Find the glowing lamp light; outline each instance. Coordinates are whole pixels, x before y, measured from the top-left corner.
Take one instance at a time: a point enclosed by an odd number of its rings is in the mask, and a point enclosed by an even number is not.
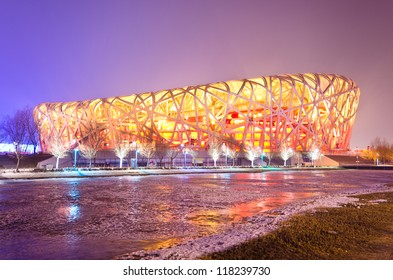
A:
[[[67,213],[69,221],[72,222],[76,221],[80,216],[80,209],[78,205],[71,205],[68,210],[68,213]]]

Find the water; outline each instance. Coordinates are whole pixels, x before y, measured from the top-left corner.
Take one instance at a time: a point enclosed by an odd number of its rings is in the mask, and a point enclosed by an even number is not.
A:
[[[145,249],[155,249],[175,244],[186,238],[208,235],[221,231],[235,223],[242,223],[248,217],[297,201],[332,192],[347,192],[366,185],[383,182],[393,182],[393,171],[366,171],[344,170],[340,171],[290,171],[257,173],[151,176],[135,177],[28,180],[0,180],[0,259],[109,259],[124,253]]]

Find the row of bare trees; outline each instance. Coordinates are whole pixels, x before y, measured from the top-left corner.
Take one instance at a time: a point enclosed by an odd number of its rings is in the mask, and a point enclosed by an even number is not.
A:
[[[134,151],[136,156],[139,154],[147,159],[147,166],[153,157],[158,160],[161,167],[165,158],[170,159],[170,167],[172,167],[174,159],[181,153],[191,156],[191,158],[196,158],[199,154],[190,146],[186,146],[175,148],[171,147],[166,143],[160,143],[146,142],[137,144],[136,142],[129,143],[127,142],[119,142],[114,149],[115,153],[120,161],[120,167],[123,167],[123,160],[128,156],[130,152]],[[245,158],[248,158],[253,168],[255,159],[260,158],[262,163],[267,158],[267,165],[271,165],[271,161],[273,157],[280,157],[284,162],[285,167],[289,159],[293,157],[297,160],[298,164],[300,164],[304,155],[310,159],[312,166],[322,156],[321,151],[318,147],[304,153],[299,152],[284,145],[278,152],[265,152],[258,146],[246,145],[243,150]],[[213,161],[215,167],[218,161],[223,155],[226,159],[226,165],[229,159],[233,160],[231,165],[235,165],[235,161],[240,156],[241,152],[237,146],[225,144],[215,139],[209,142],[207,152]],[[385,163],[389,161],[393,160],[393,145],[382,139],[376,137],[372,142],[370,147],[362,152],[362,156],[371,159]],[[79,149],[82,156],[90,160],[89,166],[91,167],[91,160],[96,157],[97,152],[99,148],[95,145],[99,142],[96,138],[92,143],[79,144]],[[60,143],[53,141],[54,145],[50,152],[58,158],[65,156],[67,151]],[[59,166],[57,162],[56,168]]]
[[[376,138],[372,140],[370,146],[366,149],[361,152],[361,156],[367,159],[372,160],[377,164],[380,163],[386,164],[387,163],[393,161],[393,143],[389,143],[386,139],[383,139],[379,137],[376,137]]]
[[[36,150],[39,143],[39,138],[38,129],[34,121],[31,107],[16,111],[15,115],[8,115],[4,117],[0,124],[0,133],[2,141],[10,142],[14,147],[14,155],[17,161],[16,166],[16,172],[18,172],[20,163],[21,160],[26,153],[29,145],[33,145],[33,152],[36,153]]]
[[[37,125],[35,124],[31,107],[16,111],[15,115],[7,115],[0,123],[0,140],[10,142],[14,147],[14,155],[16,159],[16,171],[18,171],[21,160],[27,151],[28,145],[33,146],[33,151],[35,154],[39,143],[39,137]],[[215,167],[220,157],[225,155],[226,159],[232,159],[232,165],[234,165],[235,161],[240,155],[240,151],[244,151],[244,156],[251,162],[251,166],[254,166],[254,160],[260,157],[262,162],[264,158],[268,159],[268,165],[270,165],[273,156],[279,156],[284,162],[284,167],[291,157],[296,157],[300,162],[301,154],[284,145],[278,152],[264,152],[259,146],[246,145],[245,147],[239,144],[236,145],[226,144],[216,139],[212,139],[208,145],[208,155],[212,158]],[[148,165],[152,157],[158,158],[161,166],[165,157],[170,158],[170,165],[173,166],[173,161],[180,153],[187,154],[194,158],[197,156],[197,152],[190,147],[176,148],[171,148],[166,142],[155,143],[148,141],[140,144],[118,141],[114,149],[115,153],[120,160],[120,167],[122,167],[123,161],[132,150],[147,158]],[[375,162],[385,163],[393,161],[393,144],[383,139],[376,137],[367,149],[363,150],[360,155]],[[88,136],[76,143],[82,156],[89,160],[89,168],[92,164],[92,161],[96,156],[102,145],[103,138],[99,133],[97,127],[88,127],[86,133]],[[69,143],[64,143],[61,137],[57,135],[52,135],[48,149],[50,153],[56,157],[56,167],[58,169],[59,159],[65,157],[69,151],[70,147]],[[321,157],[321,150],[316,147],[307,152],[306,154],[313,164]]]
[[[0,123],[0,140],[10,143],[14,146],[14,156],[16,160],[16,171],[19,171],[20,162],[26,153],[29,145],[33,146],[33,153],[35,153],[39,144],[39,135],[37,126],[34,121],[31,107],[16,111],[14,115],[8,115],[3,118]],[[284,145],[280,150],[275,153],[271,152],[264,152],[261,147],[249,145],[243,146],[223,143],[217,139],[214,139],[209,142],[207,152],[214,162],[214,166],[217,166],[217,161],[224,155],[226,164],[230,158],[233,166],[242,151],[244,155],[250,162],[250,166],[254,166],[254,161],[259,157],[263,163],[265,157],[268,161],[267,165],[271,165],[271,161],[273,157],[280,157],[284,162],[285,167],[290,157],[295,157],[299,162],[303,155]],[[174,148],[170,147],[168,143],[147,141],[140,143],[135,142],[130,143],[126,141],[118,141],[113,150],[120,161],[119,167],[123,167],[123,160],[129,156],[130,152],[134,151],[137,158],[138,154],[147,159],[147,165],[149,165],[150,159],[154,157],[159,160],[159,165],[162,166],[164,159],[169,158],[171,168],[175,158],[182,153],[195,158],[199,155],[191,146]],[[368,148],[362,151],[360,155],[377,163],[387,163],[393,161],[393,143],[390,143],[384,139],[378,137],[373,140]],[[89,160],[90,169],[92,165],[92,160],[96,158],[98,152],[102,146],[103,138],[99,133],[97,127],[87,127],[87,134],[88,136],[76,143],[76,147],[80,152],[83,157]],[[48,149],[51,154],[56,157],[56,170],[59,165],[59,159],[66,157],[70,150],[70,144],[64,142],[60,136],[56,135],[52,135]],[[311,161],[313,165],[321,156],[321,150],[316,147],[307,152],[306,155]]]
[[[14,145],[17,162],[16,170],[18,170],[20,161],[26,151],[28,145],[33,145],[35,154],[39,141],[38,130],[33,118],[32,109],[27,108],[18,111],[12,116],[6,116],[2,122],[0,127],[3,138]],[[136,158],[138,153],[147,159],[147,165],[152,157],[158,158],[161,166],[165,157],[170,158],[170,165],[172,168],[174,159],[181,153],[190,155],[193,159],[199,154],[192,147],[172,148],[165,142],[155,143],[148,141],[137,144],[135,141],[131,143],[119,140],[113,149],[120,162],[120,167],[123,167],[123,160],[128,156],[131,151],[135,151]],[[236,160],[240,155],[240,151],[243,150],[246,158],[251,161],[251,166],[254,166],[254,160],[259,157],[268,159],[269,166],[274,153],[265,152],[259,147],[248,145],[243,148],[239,145],[224,144],[215,138],[208,143],[208,154],[212,159],[216,167],[217,162],[221,156],[225,156],[227,164],[228,158],[232,160],[232,165],[234,165]],[[91,168],[93,159],[95,158],[102,145],[103,139],[98,131],[97,127],[87,127],[86,132],[87,136],[75,143],[82,156],[89,160],[89,167]],[[65,143],[61,136],[56,134],[51,136],[48,148],[49,152],[56,157],[56,170],[59,165],[59,159],[66,157],[71,147],[70,143]],[[377,139],[374,144],[376,153],[373,149],[370,152],[374,158],[377,154],[384,161],[388,158],[386,148],[387,144]],[[279,155],[284,161],[284,165],[286,165],[287,160],[296,154],[292,149],[284,146],[280,151]],[[309,154],[310,159],[315,160],[320,155],[313,150]]]
[[[284,166],[286,166],[287,162],[290,158],[295,156],[299,164],[303,156],[301,152],[296,152],[291,148],[283,145],[279,152],[276,153],[272,152],[267,152],[263,151],[261,147],[257,146],[247,145],[243,148],[244,155],[250,162],[252,167],[254,167],[254,162],[257,158],[261,158],[261,164],[264,160],[265,157],[268,161],[267,165],[271,165],[271,161],[274,156],[280,157],[284,162]],[[209,143],[208,155],[213,159],[214,166],[216,166],[217,161],[222,155],[226,157],[226,162],[228,158],[232,159],[232,164],[233,166],[235,161],[240,155],[240,149],[239,151],[234,147],[230,147],[224,143],[220,143],[218,140],[214,140]],[[306,153],[306,155],[311,161],[313,166],[315,165],[315,161],[321,158],[322,154],[320,149],[317,147]]]
[[[16,170],[18,171],[20,161],[26,152],[27,146],[32,144],[35,154],[39,141],[38,130],[33,118],[32,109],[28,108],[18,111],[12,116],[6,116],[0,126],[2,138],[14,145],[17,162]],[[181,153],[196,158],[198,154],[191,146],[174,148],[170,147],[168,143],[147,141],[141,143],[124,141],[119,141],[115,144],[114,151],[120,162],[119,166],[123,168],[123,160],[129,156],[130,152],[134,151],[136,156],[141,155],[147,159],[148,166],[151,158],[155,157],[159,162],[161,167],[164,159],[168,157],[172,168],[174,159]],[[269,166],[274,154],[271,152],[265,152],[259,147],[248,145],[243,148],[240,145],[226,144],[216,139],[212,139],[208,144],[207,152],[214,162],[214,166],[217,166],[217,162],[223,155],[226,159],[226,164],[230,158],[233,166],[243,149],[244,155],[251,163],[253,167],[255,159],[260,158],[262,163],[265,157],[268,161]],[[102,146],[103,138],[99,133],[97,127],[87,127],[87,137],[75,143],[74,148],[79,150],[80,154],[85,158],[89,160],[89,167],[92,168],[92,160],[96,158],[98,152]],[[59,166],[59,159],[66,157],[69,152],[71,147],[70,143],[65,143],[63,139],[58,135],[52,135],[49,144],[48,149],[51,154],[56,157],[56,170]],[[377,138],[371,147],[376,147],[369,150],[369,155],[374,158],[378,157],[384,161],[391,157],[392,146]],[[287,160],[293,156],[299,158],[299,154],[290,148],[283,146],[278,154],[284,162],[284,166],[286,166]],[[314,149],[307,154],[310,159],[314,161],[320,157],[320,153],[318,149]]]
[[[146,142],[138,144],[137,142],[127,143],[129,142],[120,142],[115,145],[114,150],[114,151],[120,162],[120,166],[118,167],[122,168],[123,166],[123,160],[128,156],[131,151],[135,151],[136,158],[138,154],[138,153],[144,157],[147,158],[147,165],[149,165],[150,160],[155,154],[157,150],[157,146],[161,148],[163,144],[159,145],[160,146],[157,145],[152,142]],[[157,155],[161,156],[161,150],[159,149]],[[164,159],[162,155],[161,160]],[[136,165],[137,163],[137,158],[136,160]]]

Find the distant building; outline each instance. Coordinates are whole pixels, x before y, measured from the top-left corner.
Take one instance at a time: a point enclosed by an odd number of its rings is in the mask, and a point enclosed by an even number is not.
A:
[[[242,144],[260,146],[266,151],[275,151],[284,145],[297,150],[306,151],[317,145],[325,152],[348,149],[352,130],[359,101],[360,91],[358,87],[352,80],[340,75],[332,74],[312,74],[277,75],[192,86],[131,95],[74,102],[52,103],[43,103],[34,108],[34,116],[39,128],[42,150],[46,151],[51,142],[60,140],[72,147],[91,139],[101,139],[101,150],[112,149],[118,142],[149,141],[166,142],[172,146],[187,145],[204,148],[208,145],[209,140],[218,139],[227,144],[240,146]]]
[[[0,153],[14,153],[15,151],[15,147],[13,144],[5,143],[0,143]],[[20,149],[23,152],[21,153],[32,154],[34,153],[34,146],[32,145],[21,144]]]

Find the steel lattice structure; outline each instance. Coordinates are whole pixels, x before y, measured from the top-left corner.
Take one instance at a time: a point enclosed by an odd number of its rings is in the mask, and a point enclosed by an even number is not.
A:
[[[119,97],[105,98],[76,102],[52,103],[44,103],[37,106],[34,111],[35,120],[40,130],[42,150],[46,151],[51,141],[57,137],[71,146],[91,138],[103,139],[101,149],[112,149],[117,141],[165,141],[174,146],[181,144],[204,147],[210,139],[219,139],[224,142],[235,144],[248,144],[261,147],[265,150],[277,150],[284,144],[297,150],[308,151],[314,144],[326,151],[338,149],[348,149],[352,129],[359,100],[360,90],[352,80],[340,75],[332,74],[295,74],[293,75],[278,75],[200,85]]]

